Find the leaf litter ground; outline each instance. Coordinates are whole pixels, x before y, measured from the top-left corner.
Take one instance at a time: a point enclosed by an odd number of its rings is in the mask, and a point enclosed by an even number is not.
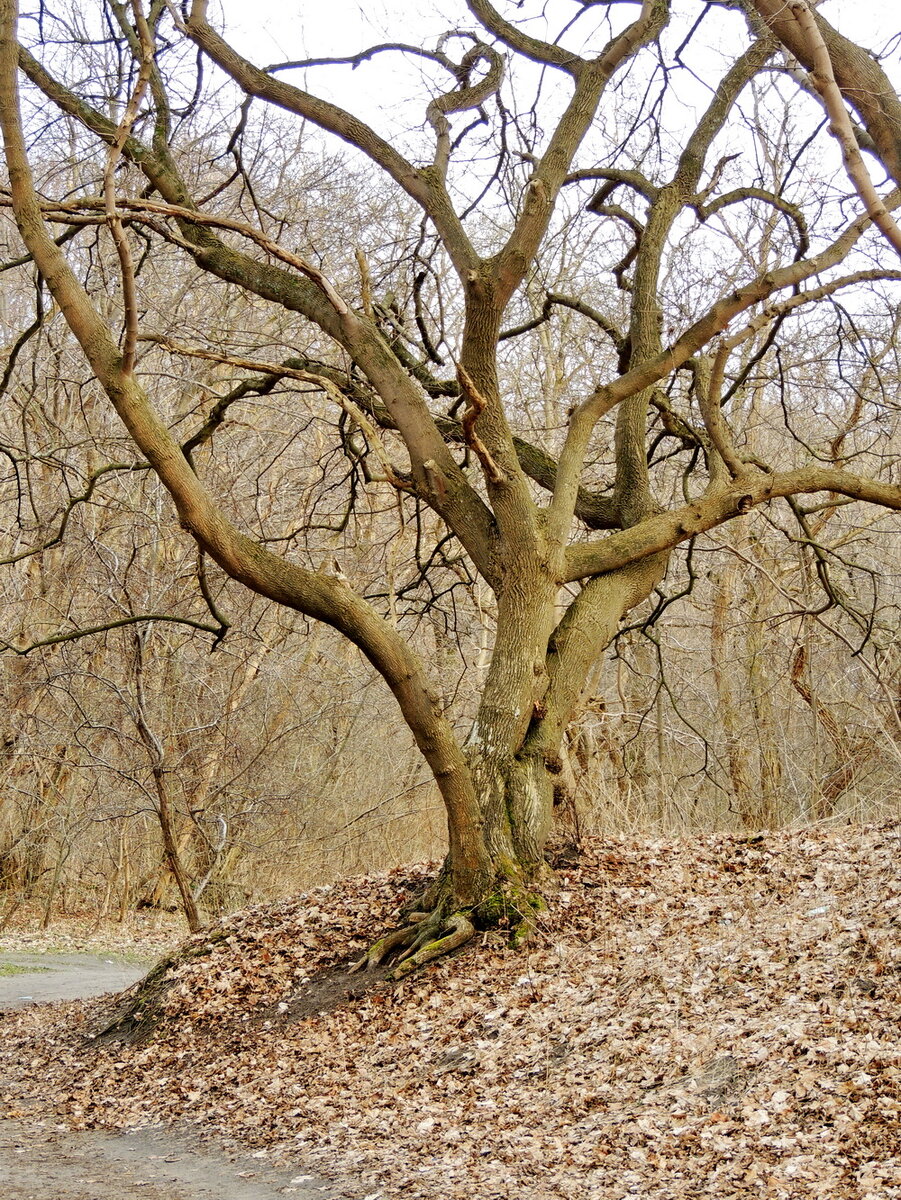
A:
[[[91,1037],[111,1015],[98,1001],[23,1012],[4,1019],[0,1069],[57,1120],[78,1127],[133,1128],[177,1120],[336,1179],[354,1179],[353,1195],[460,1200],[623,1200],[627,1197],[815,1197],[891,1200],[901,1195],[901,826],[782,832],[750,839],[719,835],[680,840],[588,840],[578,864],[560,868],[542,925],[524,951],[512,951],[493,933],[399,985],[344,974],[341,968],[392,922],[400,905],[421,887],[427,867],[351,880],[288,902],[245,910],[216,928],[217,943],[170,972],[152,1031],[126,1042]]]

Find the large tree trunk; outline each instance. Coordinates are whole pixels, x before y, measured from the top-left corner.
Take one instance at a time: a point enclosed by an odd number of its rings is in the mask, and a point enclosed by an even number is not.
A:
[[[381,938],[356,965],[372,967],[394,961],[396,978],[461,944],[479,927],[506,926],[517,943],[528,935],[536,909],[542,903],[537,889],[551,874],[544,855],[553,824],[555,795],[561,786],[563,739],[590,674],[614,636],[623,616],[648,596],[665,569],[666,556],[659,555],[589,581],[556,628],[547,634],[555,612],[556,588],[534,589],[530,600],[500,606],[498,636],[485,690],[464,751],[481,818],[478,827],[470,826],[464,837],[449,818],[451,852],[440,878],[413,906],[410,924]],[[471,859],[490,864],[477,882],[470,877],[467,895],[459,893],[453,848],[466,843]]]
[[[623,617],[647,597],[665,570],[666,556],[660,555],[589,581],[550,635],[543,633],[553,618],[555,596],[547,599],[546,610],[535,618],[531,632],[545,643],[538,652],[527,636],[498,638],[491,672],[467,748],[483,816],[485,842],[493,861],[503,864],[510,860],[525,878],[539,878],[544,870],[544,850],[552,827],[555,791],[563,773],[563,742],[566,730],[578,707],[589,676],[612,640]],[[527,680],[519,693],[510,682],[518,678]]]

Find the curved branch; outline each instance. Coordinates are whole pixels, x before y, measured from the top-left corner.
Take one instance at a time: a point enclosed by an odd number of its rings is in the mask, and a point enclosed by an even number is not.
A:
[[[579,299],[556,292],[548,291],[540,314],[521,324],[502,331],[499,335],[498,341],[508,340],[528,332],[546,322],[549,318],[554,305],[569,308],[595,323],[611,340],[618,352],[622,352],[626,341],[625,337],[609,318],[586,302]]]
[[[566,177],[564,184],[598,180],[605,182],[605,186],[599,190],[586,206],[590,208],[595,203],[603,203],[617,186],[628,186],[652,203],[657,198],[660,189],[654,185],[639,171],[632,169],[604,168],[588,168],[573,172]]]
[[[172,497],[181,523],[231,577],[262,596],[333,626],[359,648],[392,690],[421,753],[429,764],[447,808],[455,893],[460,904],[475,902],[493,872],[480,834],[481,818],[473,779],[459,744],[420,659],[401,634],[340,578],[322,571],[310,571],[271,552],[233,526],[197,476],[134,376],[123,372],[119,351],[108,329],[44,225],[28,161],[18,101],[16,26],[16,0],[0,0],[0,120],[17,224],[26,245],[120,419]]]
[[[889,175],[901,186],[901,98],[876,58],[834,29],[818,10],[812,16],[827,51],[835,81],[843,96],[859,114],[870,137],[875,151]],[[783,0],[746,0],[794,57],[810,72],[816,69],[812,43],[795,17],[792,5]]]
[[[806,221],[802,212],[797,206],[779,196],[760,187],[747,186],[737,188],[716,198],[708,203],[698,203],[694,207],[699,220],[703,222],[726,207],[751,200],[759,200],[772,206],[787,216],[795,225],[798,236],[798,252],[800,257],[807,253],[810,244]]]
[[[511,49],[536,63],[554,67],[574,76],[585,61],[577,55],[560,47],[530,36],[504,19],[487,0],[467,0],[467,7],[486,29]]]
[[[168,156],[161,158],[133,137],[127,139],[122,153],[140,168],[171,210],[184,236],[178,242],[204,270],[310,319],[349,353],[391,408],[396,427],[405,441],[426,502],[450,525],[492,588],[499,585],[491,554],[494,534],[491,514],[449,452],[421,392],[371,321],[355,313],[339,314],[319,286],[277,266],[261,262],[221,242],[205,224],[203,214],[196,213],[186,187]],[[33,56],[19,46],[18,59],[21,70],[48,98],[108,144],[114,139],[116,126],[53,78]],[[437,466],[437,472],[424,469],[427,461]]]
[[[611,340],[618,352],[622,352],[627,340],[624,334],[614,325],[612,321],[597,309],[580,299],[555,292],[548,292],[548,299],[551,303],[571,309],[595,323]]]
[[[442,180],[446,177],[451,151],[450,133],[451,127],[446,115],[478,107],[499,91],[503,79],[504,63],[502,57],[493,49],[478,42],[465,53],[459,68],[454,69],[459,81],[464,80],[479,61],[487,61],[488,70],[483,78],[476,83],[466,86],[462,85],[435,98],[428,104],[426,116],[436,135],[434,166]]]
[[[256,67],[233,48],[210,26],[206,18],[207,0],[194,0],[186,31],[195,44],[248,94],[267,101],[314,123],[361,151],[381,168],[428,213],[439,231],[457,270],[462,275],[476,267],[478,258],[451,205],[440,179],[433,173],[417,170],[388,142],[363,121],[338,106],[323,100]]]
[[[826,111],[830,119],[830,130],[839,145],[847,175],[861,200],[867,213],[896,251],[901,255],[901,230],[889,214],[870,177],[860,151],[852,123],[834,73],[830,52],[813,12],[805,0],[788,0],[787,8],[791,13],[804,40],[810,64],[810,79],[822,97]]]
[[[164,623],[184,625],[199,631],[212,634],[215,639],[214,645],[219,643],[228,628],[227,624],[214,626],[192,618],[179,617],[169,614],[159,614],[152,613],[137,615],[74,630],[59,633],[30,643],[26,646],[17,646],[12,643],[0,640],[0,653],[10,652],[20,656],[25,656],[37,649],[50,647],[78,640],[82,638],[134,625],[146,623]]]
[[[675,510],[653,516],[626,530],[612,534],[601,543],[586,543],[569,547],[564,581],[569,582],[608,572],[666,550],[775,498],[820,492],[831,492],[901,512],[901,487],[863,478],[838,469],[812,467],[771,475],[761,472],[743,476],[721,491]]]

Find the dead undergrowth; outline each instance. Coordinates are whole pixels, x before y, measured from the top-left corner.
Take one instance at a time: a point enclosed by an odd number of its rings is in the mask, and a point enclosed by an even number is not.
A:
[[[244,911],[219,930],[219,940],[169,973],[149,1039],[100,1045],[91,1036],[110,1016],[97,1002],[22,1013],[4,1021],[0,1073],[14,1075],[55,1117],[79,1126],[121,1127],[184,1120],[327,1174],[364,1176],[371,1195],[410,1198],[572,1200],[727,1196],[883,1200],[901,1199],[901,828],[893,826],[774,833],[755,840],[715,835],[678,841],[590,840],[580,862],[558,870],[558,886],[529,946],[517,953],[489,934],[399,984],[373,983],[334,965],[353,961],[423,883],[424,869],[353,880],[294,901]]]

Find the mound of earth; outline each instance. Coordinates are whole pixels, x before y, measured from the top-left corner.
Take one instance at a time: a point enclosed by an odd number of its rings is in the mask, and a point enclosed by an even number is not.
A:
[[[774,833],[754,838],[711,836],[680,840],[589,840],[578,864],[558,870],[558,888],[531,943],[514,952],[494,933],[396,985],[344,974],[344,966],[391,923],[400,905],[421,886],[426,868],[350,881],[280,905],[252,908],[194,939],[155,978],[141,1021],[115,1025],[125,1010],[91,1002],[6,1016],[0,1066],[59,1119],[81,1127],[141,1127],[175,1119],[308,1164],[319,1173],[363,1177],[373,1196],[461,1200],[506,1198],[602,1200],[722,1196],[893,1200],[901,1197],[901,869],[901,828],[893,826]]]

